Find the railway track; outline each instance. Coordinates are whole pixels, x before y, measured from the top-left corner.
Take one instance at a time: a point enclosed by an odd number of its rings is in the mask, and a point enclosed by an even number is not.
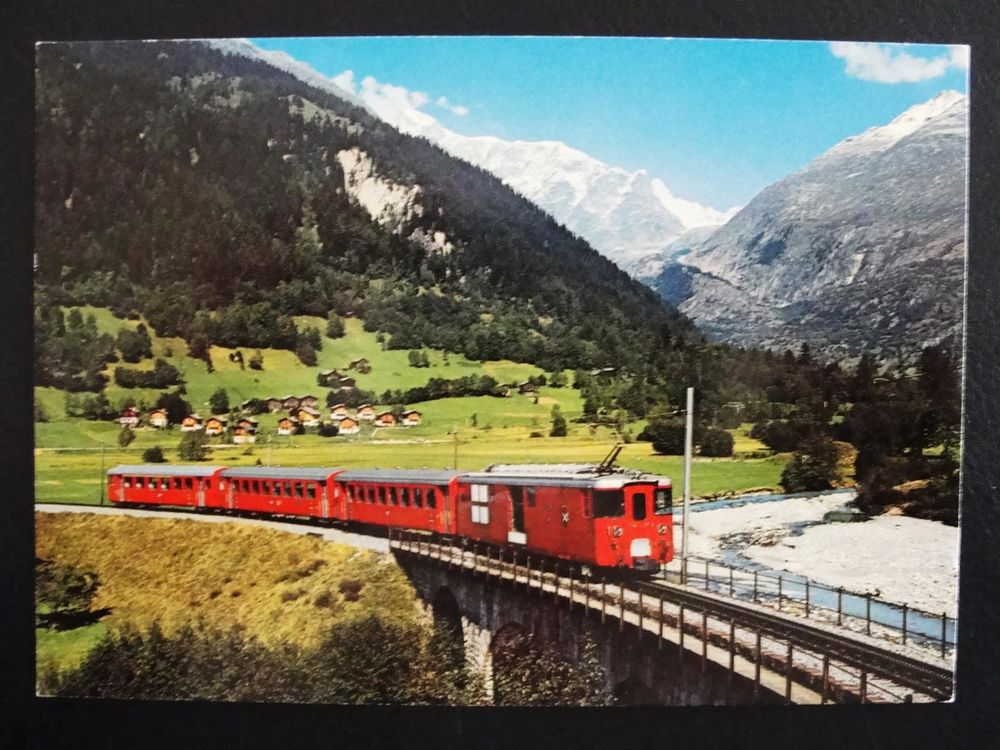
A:
[[[828,656],[833,660],[863,672],[881,676],[902,687],[938,700],[949,700],[952,694],[953,678],[951,670],[864,642],[846,634],[839,634],[785,615],[763,612],[759,608],[726,599],[721,599],[669,583],[628,581],[624,583],[629,588],[663,598],[685,608],[706,612],[712,616],[738,622],[742,628],[758,630],[764,635],[776,637],[803,650]]]

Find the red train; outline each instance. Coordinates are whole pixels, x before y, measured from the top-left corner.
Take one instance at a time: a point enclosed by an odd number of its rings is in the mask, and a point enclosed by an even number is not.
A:
[[[528,551],[598,567],[621,567],[652,572],[673,558],[672,484],[668,478],[602,465],[552,464],[494,465],[480,472],[421,470],[191,466],[152,465],[118,465],[108,472],[108,499],[114,505],[171,506],[318,519],[322,521],[419,530]]]

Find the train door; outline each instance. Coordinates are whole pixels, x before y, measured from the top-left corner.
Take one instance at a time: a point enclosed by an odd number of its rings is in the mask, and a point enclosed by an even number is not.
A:
[[[329,518],[329,507],[328,488],[326,482],[321,484],[321,518]]]
[[[198,479],[197,482],[198,489],[197,492],[197,503],[198,507],[205,507],[205,489],[206,481],[211,481],[209,480]]]
[[[520,544],[527,544],[525,529],[524,512],[525,499],[524,496],[524,488],[520,486],[510,486],[509,490],[511,501],[510,529],[508,533],[508,542]]]
[[[234,509],[235,505],[234,496],[236,481],[230,480],[227,483],[228,486],[227,491],[227,505],[230,510]]]
[[[117,486],[118,496],[119,502],[125,502],[125,496],[124,492],[125,486],[125,477],[121,476],[118,476],[116,482],[117,480]]]

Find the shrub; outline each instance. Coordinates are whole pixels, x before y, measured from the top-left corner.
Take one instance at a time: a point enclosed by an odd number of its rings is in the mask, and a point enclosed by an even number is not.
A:
[[[127,425],[123,425],[118,436],[118,443],[120,447],[124,448],[129,446],[135,439],[135,432]]]
[[[142,458],[143,462],[148,463],[165,463],[166,459],[160,446],[153,446],[155,447],[148,448],[143,451]]]
[[[309,343],[305,341],[301,341],[296,348],[296,355],[302,364],[311,367],[317,365],[317,356],[315,348]]]
[[[815,491],[832,488],[837,469],[837,449],[832,439],[825,437],[808,438],[794,454],[791,461],[783,471],[780,482],[786,492]]]
[[[700,453],[702,456],[715,457],[728,457],[732,456],[734,444],[734,440],[731,434],[725,430],[712,428],[705,429],[701,437],[700,448]]]
[[[178,447],[178,452],[181,460],[190,461],[199,461],[206,460],[210,454],[210,449],[207,443],[208,438],[201,429],[183,434]]]
[[[565,419],[562,415],[558,405],[554,405],[552,411],[552,426],[550,432],[550,437],[563,437],[567,436],[567,424]]]
[[[648,440],[652,442],[653,449],[656,453],[668,455],[684,455],[686,427],[684,420],[673,418],[656,418],[651,420],[647,426],[637,437],[641,440]]]

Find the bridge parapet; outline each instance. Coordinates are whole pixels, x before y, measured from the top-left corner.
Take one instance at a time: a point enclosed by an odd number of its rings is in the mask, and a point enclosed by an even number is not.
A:
[[[460,577],[502,587],[543,604],[561,608],[584,619],[655,644],[656,653],[675,649],[680,659],[700,659],[701,671],[724,669],[730,685],[735,681],[752,686],[753,700],[778,696],[788,703],[812,704],[873,702],[882,703],[946,700],[951,696],[951,671],[768,610],[764,607],[727,600],[678,586],[617,578],[582,576],[578,565],[513,550],[481,545],[464,546],[420,533],[394,530],[390,537],[390,550],[397,555],[420,559]]]

